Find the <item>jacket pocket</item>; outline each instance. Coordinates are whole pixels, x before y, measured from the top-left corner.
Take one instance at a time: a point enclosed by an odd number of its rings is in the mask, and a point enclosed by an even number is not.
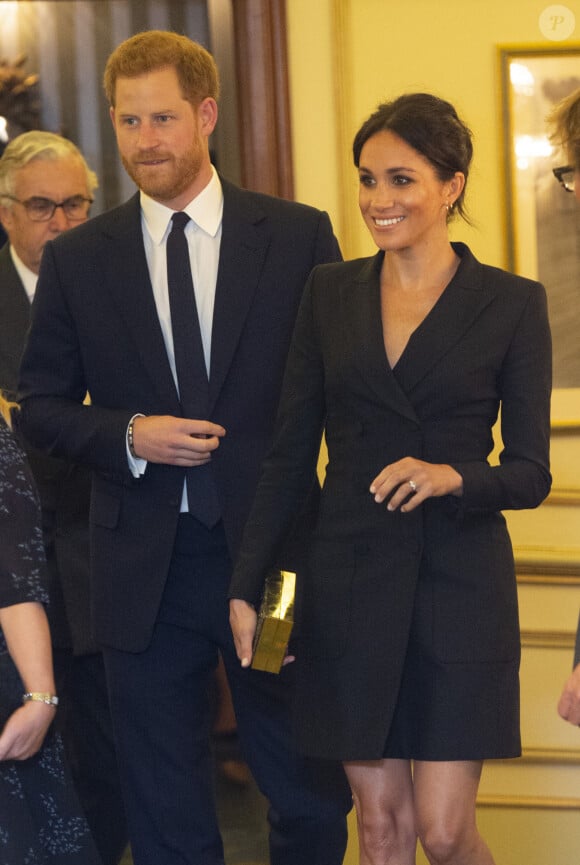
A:
[[[435,654],[445,663],[492,663],[518,660],[520,652],[517,591],[511,542],[503,525],[491,523],[482,526],[468,538],[458,537],[452,549],[440,554],[432,562],[433,637]]]

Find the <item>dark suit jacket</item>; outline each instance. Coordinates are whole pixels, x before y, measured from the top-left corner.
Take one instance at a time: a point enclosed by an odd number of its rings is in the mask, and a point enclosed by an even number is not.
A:
[[[32,329],[21,372],[22,424],[27,436],[49,453],[85,462],[95,470],[91,506],[91,533],[95,627],[100,642],[129,652],[146,648],[152,633],[172,553],[185,472],[178,467],[150,463],[143,478],[133,479],[127,464],[126,428],[133,413],[180,416],[180,407],[159,324],[143,247],[138,195],[124,205],[64,234],[46,246],[33,311]],[[223,425],[227,432],[212,460],[230,552],[234,557],[256,486],[260,463],[270,443],[287,350],[300,297],[312,267],[321,262],[337,260],[341,256],[326,213],[304,206],[240,190],[223,180],[224,210],[212,338],[209,419]],[[87,389],[93,404],[81,405]]]
[[[19,366],[30,321],[30,303],[11,257],[8,243],[0,251],[0,386],[10,399],[15,399],[18,383]]]
[[[48,610],[53,644],[59,648],[72,647],[76,654],[85,654],[96,650],[90,627],[89,551],[88,520],[90,488],[90,475],[86,468],[46,456],[21,439],[38,489],[42,507],[43,536],[49,567],[49,586],[50,602]],[[0,250],[0,388],[12,398],[16,398],[20,362],[30,322],[31,307],[20,278],[13,264],[8,244]],[[18,416],[14,420],[18,432]]]
[[[501,509],[536,507],[549,492],[549,415],[551,360],[545,293],[541,285],[478,263],[465,246],[454,245],[462,259],[456,275],[423,323],[415,330],[394,370],[387,364],[381,323],[380,272],[383,256],[316,268],[306,288],[289,357],[274,447],[266,461],[229,594],[255,603],[281,533],[306,491],[304,480],[317,457],[321,426],[325,425],[329,460],[303,593],[302,636],[297,705],[306,707],[298,722],[303,746],[311,753],[346,759],[381,758],[395,708],[410,632],[443,665],[476,664],[484,681],[499,675],[497,664],[511,664],[512,704],[517,706],[518,622],[513,556]],[[406,456],[454,466],[464,479],[463,497],[432,498],[412,513],[389,512],[368,493],[371,480],[387,465]],[[501,401],[503,448],[499,467],[487,462],[493,444],[491,432]]]

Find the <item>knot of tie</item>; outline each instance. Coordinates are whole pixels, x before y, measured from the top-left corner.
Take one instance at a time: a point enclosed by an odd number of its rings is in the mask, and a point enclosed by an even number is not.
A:
[[[174,228],[177,228],[183,231],[185,227],[190,220],[188,214],[182,211],[174,213],[171,218]]]

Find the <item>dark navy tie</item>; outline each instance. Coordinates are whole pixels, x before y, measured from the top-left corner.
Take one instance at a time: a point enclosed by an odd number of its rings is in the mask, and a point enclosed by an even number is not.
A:
[[[168,285],[176,370],[183,417],[194,419],[207,419],[209,403],[209,387],[193,284],[187,239],[183,231],[190,218],[185,212],[176,212],[172,218],[172,228],[166,244]],[[211,463],[186,469],[187,493],[190,513],[210,529],[220,520],[221,514]]]

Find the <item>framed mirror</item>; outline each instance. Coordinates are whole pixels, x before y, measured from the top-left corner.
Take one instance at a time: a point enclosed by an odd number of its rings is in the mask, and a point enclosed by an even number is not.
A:
[[[580,210],[574,196],[562,189],[551,170],[566,163],[566,157],[550,144],[545,120],[556,103],[580,86],[580,45],[561,47],[507,47],[500,49],[504,146],[507,200],[508,267],[516,273],[541,281],[547,289],[554,346],[554,385],[556,389],[578,389],[578,399],[572,400],[572,413],[564,411],[567,400],[555,397],[555,419],[580,421],[580,352],[578,338],[580,331]]]

